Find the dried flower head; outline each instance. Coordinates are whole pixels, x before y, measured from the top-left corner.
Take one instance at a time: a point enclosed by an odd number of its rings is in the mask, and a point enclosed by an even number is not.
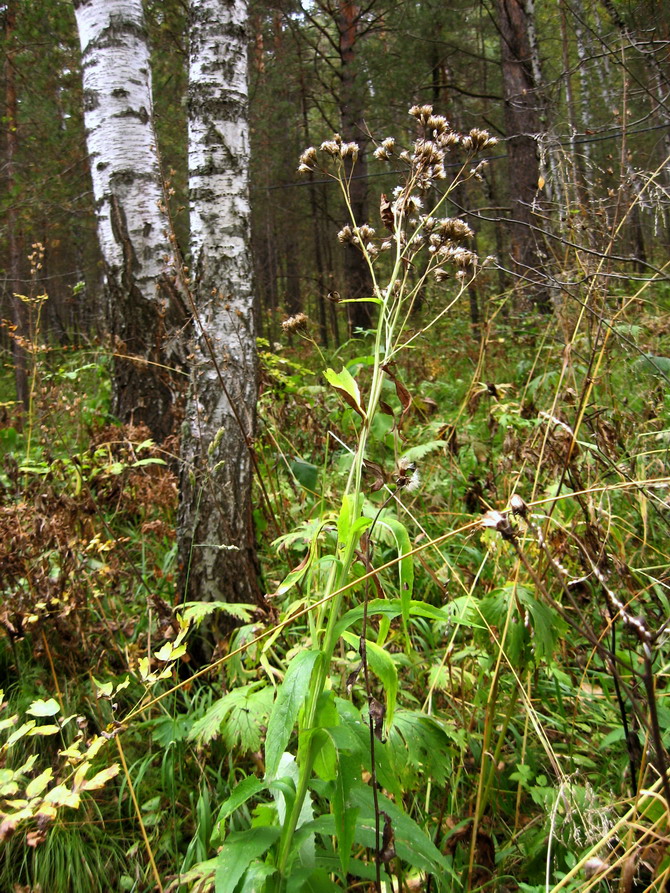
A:
[[[435,228],[437,233],[445,240],[456,241],[472,238],[474,233],[467,223],[458,218],[444,218],[440,220]]]
[[[380,160],[389,160],[393,154],[395,149],[395,138],[390,137],[383,140],[381,144],[377,148],[374,153],[374,157]]]
[[[464,269],[473,265],[476,263],[477,257],[475,253],[463,247],[448,245],[440,247],[437,251],[441,263],[452,263],[461,268]]]
[[[409,114],[417,119],[423,125],[427,125],[427,124],[433,113],[433,107],[430,105],[426,105],[420,106],[416,105],[409,108]]]
[[[482,517],[480,521],[481,527],[493,529],[499,532],[504,539],[510,541],[514,540],[515,533],[513,528],[506,513],[502,513],[496,510],[488,510]]]
[[[493,137],[485,130],[475,128],[469,131],[469,135],[463,139],[463,146],[476,152],[481,151],[486,148],[495,146],[498,142],[497,138]]]
[[[313,169],[317,162],[317,152],[316,147],[310,146],[300,155],[300,166],[298,170],[304,169],[311,170]]]
[[[430,128],[435,136],[446,132],[449,128],[449,123],[444,116],[438,115],[430,115],[426,123],[428,128]]]
[[[399,460],[394,479],[397,489],[403,489],[407,492],[412,492],[418,490],[420,483],[420,475],[418,471],[416,463],[413,462],[404,457]]]
[[[356,242],[356,238],[352,229],[351,226],[347,224],[338,232],[337,237],[340,242],[344,244],[353,244]]]
[[[340,147],[340,154],[342,158],[350,157],[354,162],[357,158],[359,153],[359,147],[357,143],[353,142],[346,143],[342,143]]]
[[[281,323],[283,331],[287,334],[292,334],[299,331],[304,331],[306,330],[309,319],[307,315],[303,313],[299,313],[286,319]]]

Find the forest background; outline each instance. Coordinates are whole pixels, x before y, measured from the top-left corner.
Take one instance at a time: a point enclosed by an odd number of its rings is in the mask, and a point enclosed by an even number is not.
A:
[[[0,231],[1,293],[0,650],[0,890],[185,890],[662,890],[670,879],[667,673],[670,314],[670,13],[663,2],[526,1],[221,4],[245,12],[248,39],[250,240],[259,379],[257,435],[248,445],[254,471],[252,572],[222,576],[219,592],[200,592],[177,544],[179,488],[226,503],[214,479],[195,489],[179,442],[180,402],[168,425],[118,397],[126,349],[111,311],[96,227],[75,11],[70,2],[37,0],[0,4],[4,63]],[[178,283],[188,301],[191,257],[188,208],[189,8],[185,2],[143,3],[153,82],[153,113]],[[184,401],[190,356],[169,373]]]

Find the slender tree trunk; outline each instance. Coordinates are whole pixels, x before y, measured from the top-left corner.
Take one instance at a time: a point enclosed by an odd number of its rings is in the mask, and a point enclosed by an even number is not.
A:
[[[7,210],[9,294],[13,325],[12,346],[16,398],[19,408],[26,411],[28,403],[27,354],[24,343],[28,336],[28,329],[26,309],[24,304],[18,296],[22,292],[21,281],[21,266],[22,258],[19,217],[16,205],[16,159],[18,151],[18,107],[14,61],[13,37],[16,25],[17,0],[13,0],[7,4],[4,16],[4,36],[7,49],[5,60],[5,104],[6,134],[5,174],[8,191],[14,196]]]
[[[531,61],[531,54],[525,8],[521,0],[498,0],[498,21],[501,38],[501,56],[504,102],[504,114],[507,137],[510,204],[512,213],[509,228],[512,252],[512,269],[525,280],[523,290],[541,309],[549,309],[549,301],[546,291],[538,284],[541,261],[538,255],[536,235],[532,228],[533,218],[532,207],[537,194],[540,169],[537,154],[536,136],[540,129]]]
[[[150,61],[141,0],[74,0],[82,54],[82,70],[86,132],[98,224],[98,235],[105,268],[108,320],[115,343],[113,411],[125,422],[146,423],[157,441],[172,433],[176,426],[176,390],[171,367],[182,362],[179,333],[187,315],[177,287],[169,221],[165,208],[152,114]]]
[[[327,348],[329,344],[325,274],[321,242],[322,236],[322,215],[318,212],[316,191],[314,183],[314,174],[311,170],[308,175],[309,183],[309,196],[311,219],[311,229],[313,237],[314,257],[316,267],[317,297],[317,310],[321,342]],[[304,62],[299,55],[299,70],[303,139],[304,147],[310,146],[312,142],[310,133],[309,110],[306,85],[304,75]],[[300,44],[297,50],[300,54]]]
[[[369,140],[366,135],[364,120],[363,87],[358,66],[357,42],[359,38],[360,7],[350,0],[340,0],[338,22],[341,74],[340,112],[342,136],[345,141],[359,144],[359,152],[350,184],[350,199],[355,222],[359,225],[367,221],[368,208],[367,193],[367,165],[366,150]],[[357,299],[370,297],[372,293],[372,284],[369,270],[362,254],[356,246],[348,244],[344,246],[344,264],[346,299]],[[371,304],[363,303],[348,304],[350,325],[368,329],[372,325]],[[352,172],[352,159],[348,156],[345,160],[345,175],[348,179]]]
[[[248,85],[247,80],[247,3],[243,0],[193,0],[191,7],[189,83],[189,179],[191,235],[191,283],[197,310],[192,348],[193,362],[182,448],[184,466],[179,523],[180,562],[184,572],[184,595],[187,600],[218,600],[253,603],[261,600],[255,551],[251,498],[252,471],[251,446],[254,432],[257,382],[252,276],[250,250]]]

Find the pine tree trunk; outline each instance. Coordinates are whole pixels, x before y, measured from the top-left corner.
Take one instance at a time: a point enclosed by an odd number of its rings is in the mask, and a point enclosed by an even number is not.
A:
[[[542,309],[549,309],[549,301],[546,291],[536,283],[541,266],[533,224],[532,206],[537,194],[540,171],[535,136],[540,130],[539,116],[535,96],[535,85],[532,73],[531,52],[525,8],[521,0],[498,0],[498,22],[501,38],[501,56],[504,102],[504,114],[508,151],[509,188],[511,211],[509,230],[511,242],[513,271],[521,277],[523,291]]]
[[[99,241],[105,269],[108,323],[114,340],[115,358],[113,410],[124,422],[145,423],[159,442],[176,429],[176,393],[170,367],[181,363],[179,333],[187,315],[176,281],[169,222],[166,212],[153,124],[150,61],[141,0],[75,0],[75,11],[82,53],[82,71],[86,133],[97,215]]]
[[[218,600],[253,603],[261,601],[255,552],[251,498],[252,468],[250,448],[255,426],[257,380],[250,245],[248,88],[247,83],[247,5],[245,0],[193,0],[191,7],[189,88],[189,177],[191,236],[191,285],[197,309],[192,349],[192,371],[182,446],[184,466],[179,524],[180,563],[184,574],[184,597],[188,600]]]
[[[343,141],[359,143],[359,153],[354,172],[354,176],[350,181],[350,196],[352,212],[357,226],[367,222],[368,207],[367,196],[367,167],[366,150],[368,142],[365,131],[362,87],[357,58],[357,44],[359,33],[360,9],[357,4],[348,0],[340,0],[338,20],[341,73],[340,112]],[[361,251],[355,245],[347,244],[344,248],[344,266],[346,299],[358,299],[370,297],[372,293],[372,285],[370,273]],[[372,325],[371,303],[353,303],[348,305],[350,326],[368,328]],[[348,156],[345,160],[345,175],[348,180],[351,175],[352,159]]]
[[[16,207],[16,202],[12,201],[8,206],[6,215],[8,248],[8,280],[13,329],[12,338],[12,348],[17,406],[25,412],[28,407],[27,353],[23,341],[28,338],[28,324],[25,306],[18,296],[22,291],[21,282],[21,240],[19,230],[19,217]],[[4,17],[4,36],[7,49],[5,60],[5,104],[6,138],[5,173],[7,188],[10,193],[16,189],[16,158],[18,151],[18,105],[14,64],[15,53],[12,40],[16,25],[16,17],[17,7],[16,0],[12,0],[7,6]],[[21,426],[23,421],[19,418],[16,423]]]

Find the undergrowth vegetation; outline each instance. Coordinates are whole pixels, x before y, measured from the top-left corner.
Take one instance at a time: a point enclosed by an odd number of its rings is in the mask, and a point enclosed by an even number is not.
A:
[[[425,135],[403,153],[390,138],[379,144],[376,157],[406,171],[395,193],[381,198],[380,224],[351,221],[338,236],[359,246],[370,266],[378,324],[324,357],[306,316],[286,320],[282,345],[259,344],[262,378],[257,456],[267,500],[257,502],[256,520],[269,611],[250,605],[180,603],[175,583],[176,444],[154,445],[142,429],[118,426],[106,415],[107,364],[104,356],[33,349],[31,414],[23,433],[13,427],[9,407],[1,434],[0,646],[0,821],[2,890],[252,891],[405,890],[661,890],[670,878],[667,826],[670,710],[664,702],[667,667],[670,402],[670,294],[662,277],[610,280],[579,247],[561,258],[564,287],[547,316],[496,290],[493,276],[473,251],[470,227],[447,212],[450,192],[478,175],[478,154],[493,142],[483,130],[457,135],[428,106],[411,110]],[[336,136],[302,155],[301,168],[335,178],[349,201],[344,161],[358,150]],[[226,613],[231,632],[204,668],[189,659],[190,644],[213,611]],[[473,329],[462,304],[473,284],[491,296],[482,325]],[[443,159],[458,146],[463,166],[447,181]]]

